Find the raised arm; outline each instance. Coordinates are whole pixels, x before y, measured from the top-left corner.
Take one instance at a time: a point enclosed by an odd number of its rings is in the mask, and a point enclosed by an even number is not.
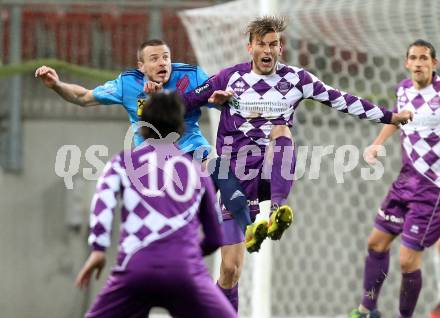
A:
[[[378,106],[367,100],[336,89],[327,85],[310,73],[304,70],[300,70],[299,75],[304,97],[305,98],[313,99],[344,113],[348,113],[362,119],[371,120],[377,122],[396,125],[401,124],[405,124],[412,119],[412,113],[408,111],[402,111],[396,114],[382,107]]]
[[[54,69],[47,66],[40,66],[35,72],[35,77],[39,77],[42,81],[45,86],[52,89],[65,100],[83,107],[94,106],[100,104],[93,95],[92,90],[89,90],[79,85],[62,82],[59,78],[58,74]]]
[[[200,207],[199,217],[201,222],[204,234],[204,237],[201,243],[202,255],[208,255],[212,253],[218,248],[222,245],[223,239],[223,232],[221,226],[222,218],[220,208],[218,204],[217,199],[215,193],[214,187],[210,178],[203,178],[202,181],[205,186],[205,192],[202,199]]]

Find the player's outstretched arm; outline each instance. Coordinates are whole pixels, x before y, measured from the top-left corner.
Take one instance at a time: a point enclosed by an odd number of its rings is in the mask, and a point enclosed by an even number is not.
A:
[[[382,146],[385,142],[398,128],[396,125],[391,124],[387,124],[382,128],[380,132],[376,138],[373,142],[371,146],[369,146],[365,154],[365,158],[366,162],[370,164],[374,164],[376,161],[376,159],[380,150],[383,146]]]
[[[99,103],[92,94],[92,90],[89,90],[79,85],[73,84],[65,83],[60,80],[56,70],[47,66],[43,65],[35,71],[35,77],[40,78],[45,86],[52,89],[65,100],[83,107],[99,105]]]
[[[98,280],[106,263],[105,252],[101,251],[93,251],[85,263],[83,267],[77,276],[75,282],[76,287],[81,288],[88,286],[89,283],[94,272],[96,271],[96,279]]]
[[[303,98],[316,100],[341,112],[350,114],[356,116],[361,119],[370,120],[380,123],[387,124],[404,124],[412,119],[412,114],[404,112],[398,114],[394,114],[385,108],[374,104],[368,100],[334,88],[324,83],[312,74],[304,70],[302,70],[298,73],[303,91]]]

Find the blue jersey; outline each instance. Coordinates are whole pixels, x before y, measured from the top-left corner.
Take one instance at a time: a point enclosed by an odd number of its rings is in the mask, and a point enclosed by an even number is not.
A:
[[[138,122],[139,116],[138,112],[142,107],[148,94],[143,91],[144,85],[147,80],[142,72],[136,69],[126,71],[118,76],[115,80],[109,81],[93,90],[93,95],[98,102],[102,104],[119,104],[123,106],[128,113],[129,119],[132,124]],[[188,92],[196,88],[209,78],[202,69],[196,66],[180,63],[172,63],[171,68],[171,74],[169,80],[164,86],[164,90],[176,90],[180,93]],[[185,152],[192,152],[201,147],[207,150],[199,154],[205,156],[210,152],[210,146],[206,139],[202,134],[198,123],[201,113],[200,108],[187,113],[184,118],[185,124],[185,130],[178,142],[179,148]],[[136,132],[134,140],[136,146],[143,142],[143,138]]]

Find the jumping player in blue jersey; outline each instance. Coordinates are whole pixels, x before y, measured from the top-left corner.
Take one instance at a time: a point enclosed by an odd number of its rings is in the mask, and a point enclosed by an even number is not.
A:
[[[40,77],[45,85],[53,90],[65,100],[83,107],[118,104],[124,107],[132,124],[137,122],[147,95],[144,91],[144,86],[148,81],[161,82],[166,90],[176,90],[180,92],[188,92],[203,83],[208,77],[200,67],[181,63],[171,63],[171,56],[169,48],[163,40],[153,39],[140,44],[137,55],[138,63],[138,69],[128,70],[122,73],[115,79],[107,82],[91,90],[78,85],[62,82],[54,69],[47,66],[42,66],[36,70],[35,76]],[[210,150],[210,145],[202,134],[198,123],[201,113],[200,109],[185,114],[185,130],[178,142],[179,148],[185,152],[193,152],[202,147],[205,151],[196,152],[205,157]],[[143,139],[136,131],[134,142],[136,146],[142,143]]]

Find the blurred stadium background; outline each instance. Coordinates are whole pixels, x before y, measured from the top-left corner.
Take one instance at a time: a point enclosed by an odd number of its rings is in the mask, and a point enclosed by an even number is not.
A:
[[[173,61],[201,64],[212,75],[220,68],[246,59],[244,25],[249,19],[259,14],[261,8],[251,1],[27,1],[1,0],[0,5],[0,230],[0,311],[2,317],[80,317],[90,304],[104,279],[83,293],[73,288],[73,280],[88,253],[86,244],[88,212],[94,182],[85,178],[98,169],[86,161],[86,152],[92,145],[104,145],[109,153],[95,154],[104,161],[121,148],[128,125],[127,117],[122,108],[115,106],[86,109],[67,104],[33,77],[33,70],[43,62],[56,66],[61,79],[91,88],[128,68],[136,67],[136,46],[147,38],[162,37],[170,44]],[[304,151],[297,169],[299,178],[292,193],[291,202],[298,215],[295,226],[280,243],[262,246],[271,258],[263,264],[270,288],[261,292],[268,297],[268,313],[255,312],[255,257],[247,257],[241,285],[241,317],[341,317],[359,302],[367,237],[376,211],[400,165],[400,153],[397,136],[387,144],[387,155],[382,161],[385,168],[384,176],[375,182],[361,179],[362,153],[378,132],[379,126],[347,117],[318,104],[306,102],[298,111],[294,131],[297,146]],[[436,0],[372,0],[368,1],[350,0],[275,0],[278,12],[289,17],[284,60],[290,64],[305,67],[327,83],[390,107],[393,102],[393,87],[406,75],[403,64],[406,45],[420,37],[432,41],[440,51],[438,38],[440,6]],[[415,317],[425,317],[439,296],[435,271],[439,266],[434,250],[426,252],[424,267],[424,286]],[[76,145],[80,151],[80,162],[72,190],[68,190],[55,171],[56,152],[64,145]],[[400,277],[396,245],[392,251],[392,266],[379,303],[385,318],[395,317]],[[349,153],[336,151],[343,145],[356,145],[360,164],[344,173]],[[210,124],[216,114],[204,112],[201,126],[207,136],[212,136]],[[338,182],[334,171],[341,173],[344,183]],[[323,155],[320,163],[312,160],[312,156]],[[113,260],[114,248],[108,258]]]

